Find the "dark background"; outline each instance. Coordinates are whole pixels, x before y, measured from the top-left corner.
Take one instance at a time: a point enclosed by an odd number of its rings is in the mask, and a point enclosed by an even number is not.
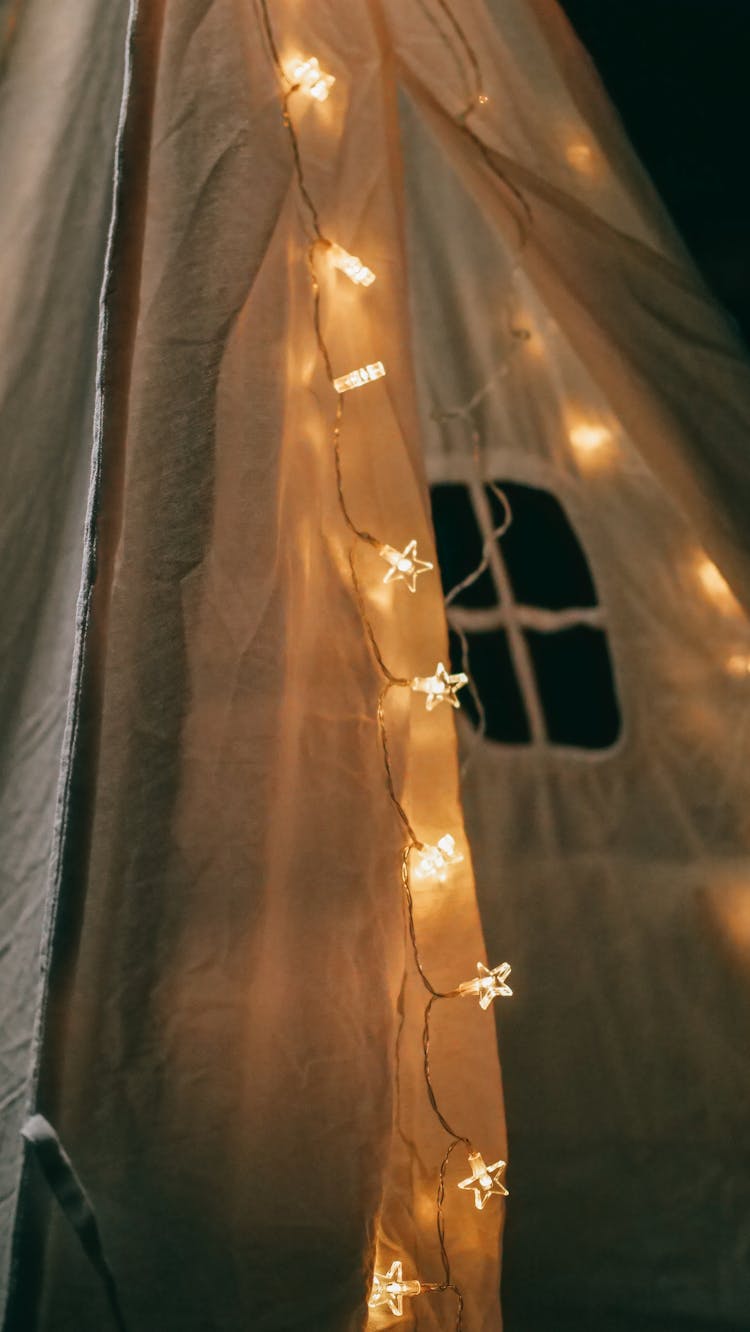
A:
[[[559,0],[594,62],[632,141],[683,236],[715,293],[741,326],[746,342],[750,341],[750,0]]]

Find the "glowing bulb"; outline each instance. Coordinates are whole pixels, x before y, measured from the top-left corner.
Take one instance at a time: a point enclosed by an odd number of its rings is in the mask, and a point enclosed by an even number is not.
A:
[[[338,393],[343,393],[383,377],[386,372],[382,361],[377,361],[354,370],[343,376],[338,377],[333,380],[333,385]]]
[[[311,57],[307,59],[301,59],[291,62],[287,67],[287,74],[293,84],[306,94],[315,100],[321,102],[325,101],[328,97],[330,89],[335,82],[335,77],[321,71],[317,58]]]
[[[508,1191],[500,1181],[500,1176],[506,1168],[506,1161],[499,1160],[491,1165],[486,1165],[480,1152],[470,1152],[468,1158],[472,1172],[471,1176],[459,1183],[458,1188],[465,1190],[473,1189],[475,1206],[479,1210],[483,1210],[490,1197],[494,1194],[501,1196],[508,1196]]]
[[[411,682],[412,691],[424,693],[426,697],[426,711],[431,711],[441,703],[447,702],[456,709],[460,708],[460,703],[457,697],[457,691],[468,683],[468,676],[463,672],[452,675],[448,673],[444,664],[439,662],[433,675],[429,677],[415,677]]]
[[[458,991],[461,996],[476,995],[479,999],[480,1007],[485,1011],[496,997],[511,997],[513,992],[509,986],[505,983],[511,971],[511,965],[505,962],[490,970],[481,961],[477,963],[478,969],[477,977],[459,985]]]
[[[582,141],[577,141],[569,144],[566,149],[565,155],[568,162],[577,170],[583,173],[589,173],[593,170],[594,158],[593,150],[590,145]]]
[[[477,101],[478,105],[484,105],[488,104],[489,98],[487,94],[483,92],[479,92],[477,95]]]
[[[447,834],[439,839],[437,845],[424,845],[422,849],[418,854],[419,858],[413,871],[413,876],[422,881],[435,875],[441,883],[445,882],[447,876],[446,871],[450,866],[463,862],[464,856],[456,850],[456,843],[452,835]]]
[[[411,540],[402,552],[386,544],[380,547],[378,553],[390,566],[382,581],[386,584],[397,581],[404,581],[410,592],[414,593],[416,589],[416,579],[422,573],[430,571],[434,568],[432,563],[420,560],[417,556],[417,540]]]
[[[595,453],[612,441],[612,433],[606,426],[589,423],[581,423],[572,427],[569,432],[569,440],[576,450],[585,455],[590,455]]]
[[[510,331],[513,338],[523,349],[524,357],[530,356],[539,357],[544,354],[544,346],[536,323],[527,311],[518,311],[517,322],[512,326]]]
[[[389,1308],[390,1312],[397,1316],[403,1316],[403,1298],[420,1294],[422,1291],[435,1289],[434,1284],[426,1285],[417,1280],[403,1280],[402,1262],[397,1260],[392,1263],[387,1273],[383,1274],[374,1272],[373,1283],[368,1302],[370,1308]]]
[[[729,674],[736,678],[741,678],[750,675],[750,653],[746,652],[734,652],[726,659],[726,669]]]
[[[352,255],[337,243],[331,242],[328,249],[328,254],[333,265],[341,271],[356,284],[369,287],[375,280],[375,274],[356,256]]]
[[[698,579],[707,597],[724,613],[735,613],[739,611],[740,607],[728,583],[714,562],[706,556],[701,556],[697,562],[696,571]]]

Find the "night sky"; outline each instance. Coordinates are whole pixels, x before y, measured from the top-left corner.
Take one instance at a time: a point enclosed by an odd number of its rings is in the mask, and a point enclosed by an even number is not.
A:
[[[750,73],[750,0],[559,0],[594,61],[632,141],[690,249],[717,296],[740,324],[746,341],[750,343]]]

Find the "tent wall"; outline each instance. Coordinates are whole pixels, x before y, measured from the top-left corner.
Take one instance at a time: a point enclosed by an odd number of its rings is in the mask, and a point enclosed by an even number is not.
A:
[[[353,592],[331,457],[332,398],[313,333],[304,212],[279,111],[278,90],[257,7],[220,0],[144,2],[136,15],[94,414],[97,304],[111,207],[115,128],[125,60],[125,5],[27,3],[2,67],[0,143],[17,205],[1,253],[22,256],[8,274],[4,400],[14,484],[5,494],[10,681],[3,718],[8,886],[3,903],[11,1018],[4,1044],[2,1259],[7,1265],[20,1166],[17,1132],[28,1097],[56,1123],[93,1196],[127,1313],[136,1328],[362,1328],[372,1263],[402,1253],[423,1277],[440,1271],[433,1224],[436,1166],[446,1142],[427,1106],[421,1065],[422,996],[407,963],[398,872],[401,832],[385,793],[376,719],[379,681]],[[467,56],[430,4],[272,4],[282,56],[312,52],[337,76],[337,99],[296,109],[305,175],[329,231],[379,275],[365,296],[326,270],[322,325],[338,371],[382,358],[388,377],[346,399],[343,463],[350,501],[363,525],[397,545],[414,537],[432,560],[428,484],[515,481],[551,491],[566,510],[592,566],[625,726],[620,742],[603,756],[473,741],[462,722],[468,848],[463,829],[452,718],[392,700],[392,755],[398,790],[425,841],[454,830],[466,857],[441,891],[419,898],[416,924],[439,986],[471,976],[483,949],[470,861],[473,854],[490,961],[513,961],[516,998],[500,1014],[512,1116],[509,1329],[741,1327],[748,1177],[740,1145],[749,1084],[738,1036],[747,1021],[748,826],[744,726],[747,681],[725,667],[750,649],[747,620],[727,590],[714,605],[697,575],[706,548],[747,605],[748,375],[744,357],[686,260],[577,46],[550,5],[511,0],[460,6],[489,101],[465,127]],[[450,1116],[495,1160],[505,1146],[493,1021],[460,1003],[440,1009],[432,1065]],[[19,1332],[101,1332],[107,1316],[98,1285],[63,1220],[52,1214],[45,1245],[21,1256],[39,1307],[22,1312]],[[357,552],[368,610],[389,663],[404,678],[430,669],[448,650],[437,577],[404,603],[382,586],[374,553]],[[497,1329],[499,1209],[480,1213],[450,1202],[449,1234],[472,1332]],[[91,436],[95,463],[71,722],[63,744]],[[452,1328],[456,1306],[441,1295],[407,1308],[402,1327]],[[570,444],[577,419],[606,428],[607,448],[586,458]],[[36,971],[45,909],[54,921],[51,986]],[[435,420],[488,384],[470,417]],[[32,1077],[35,1009],[43,1018],[40,1081]],[[63,752],[63,803],[53,839],[56,769]],[[519,350],[507,333],[520,323],[533,335]]]
[[[596,584],[623,721],[618,743],[600,752],[538,740],[523,745],[476,740],[463,718],[464,801],[489,952],[514,961],[515,998],[501,1013],[499,1033],[508,1100],[511,1201],[507,1234],[503,1304],[510,1330],[741,1328],[747,1318],[750,1179],[743,1127],[750,1099],[745,1039],[749,1013],[747,923],[750,900],[747,675],[750,623],[721,578],[707,576],[706,546],[746,600],[750,402],[746,357],[705,292],[615,129],[600,92],[583,72],[575,42],[561,30],[548,51],[522,5],[497,4],[498,36],[484,36],[486,90],[501,112],[488,128],[505,181],[498,180],[428,102],[452,77],[444,47],[425,26],[424,49],[404,44],[415,99],[404,102],[416,351],[430,480],[472,491],[484,481],[527,485],[557,497],[580,541]],[[492,75],[521,67],[540,94],[534,104],[513,79]],[[457,620],[477,641],[483,612],[459,609]],[[581,425],[605,442],[586,453],[574,442]],[[554,54],[589,116],[584,121],[553,64]],[[507,182],[520,189],[532,213],[529,222]],[[575,677],[561,684],[576,708]]]
[[[61,888],[38,1106],[53,1121],[92,1194],[126,1313],[138,1328],[362,1326],[373,1264],[403,1254],[411,1271],[440,1279],[434,1200],[446,1136],[426,1101],[420,1041],[425,1001],[405,969],[400,855],[404,835],[387,794],[377,718],[379,679],[353,591],[331,453],[335,400],[315,343],[305,229],[271,61],[255,10],[227,3],[142,6],[135,23],[119,200],[105,301],[102,387],[97,419],[96,568],[86,568],[83,603],[91,605],[72,765],[75,791],[62,826]],[[347,406],[342,441],[348,501],[365,526],[399,547],[415,536],[426,553],[432,544],[410,355],[394,73],[378,8],[363,5],[342,33],[336,4],[307,17],[284,6],[279,40],[314,48],[340,71],[338,97],[321,117],[299,108],[306,178],[335,237],[369,258],[380,277],[365,297],[327,266],[321,277],[324,334],[340,371],[383,357],[389,378]],[[448,895],[417,907],[421,953],[442,989],[474,974],[483,946],[458,801],[455,732],[448,708],[431,714],[407,691],[388,699],[388,747],[400,797],[427,841],[450,827],[466,851]],[[432,1071],[449,1114],[494,1162],[504,1151],[504,1128],[494,1029],[479,1005],[455,1004],[435,1019]],[[413,602],[405,588],[384,587],[376,554],[354,551],[372,625],[397,678],[429,673],[447,649],[438,577]],[[107,1315],[95,1277],[64,1220],[53,1212],[41,1272],[21,1274],[39,1290],[38,1328],[100,1329]],[[498,1323],[500,1208],[482,1214],[459,1193],[450,1246],[473,1326],[489,1330]],[[456,1319],[451,1291],[425,1304],[421,1325],[438,1329]],[[450,1189],[466,1172],[466,1154],[451,1158]]]
[[[20,1127],[27,1106],[40,978],[39,962],[73,646],[82,555],[82,531],[89,477],[99,298],[112,200],[112,163],[123,76],[127,4],[81,0],[73,6],[30,0],[29,4],[3,6],[0,66],[0,170],[3,198],[0,220],[3,300],[0,304],[0,418],[2,422],[3,483],[0,487],[0,602],[2,609],[0,736],[0,935],[2,942],[0,1049],[0,1309],[4,1302],[21,1161]]]

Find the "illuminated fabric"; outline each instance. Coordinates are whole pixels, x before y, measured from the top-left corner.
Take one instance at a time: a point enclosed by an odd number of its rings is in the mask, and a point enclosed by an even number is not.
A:
[[[347,534],[336,501],[331,435],[335,401],[313,341],[306,234],[273,72],[254,5],[166,0],[136,12],[101,336],[99,411],[92,412],[97,320],[125,42],[125,6],[82,0],[72,14],[47,0],[27,0],[3,62],[0,145],[17,210],[2,216],[2,255],[12,254],[2,315],[2,404],[13,442],[3,500],[9,555],[0,562],[13,686],[4,697],[3,942],[8,948],[3,1059],[3,1272],[7,1274],[20,1173],[20,1125],[27,1099],[51,1120],[92,1198],[125,1310],[138,1332],[244,1327],[345,1332],[366,1326],[373,1265],[427,1287],[440,1279],[433,1201],[445,1138],[426,1102],[420,1055],[424,1002],[404,940],[399,860],[403,839],[385,792],[375,713],[379,681],[350,586]],[[509,1159],[512,1313],[521,1332],[546,1332],[585,1306],[598,1319],[738,1321],[748,1300],[733,1248],[749,1193],[735,1160],[748,1084],[739,1051],[745,1004],[748,821],[742,731],[747,680],[735,663],[749,644],[746,617],[712,596],[703,549],[747,606],[750,390],[744,358],[687,262],[568,30],[548,4],[462,0],[460,17],[482,61],[483,101],[470,114],[501,176],[456,122],[468,96],[461,65],[422,5],[271,4],[284,62],[306,62],[314,78],[293,103],[307,178],[331,238],[378,279],[364,286],[328,264],[321,307],[336,379],[348,377],[341,457],[355,519],[400,553],[414,540],[424,562],[436,564],[427,483],[482,484],[503,477],[559,495],[590,560],[610,637],[624,735],[606,759],[479,743],[463,789],[470,850],[459,810],[455,724],[467,753],[473,737],[462,715],[402,688],[387,699],[396,784],[438,873],[415,884],[416,923],[432,975],[448,990],[508,958],[515,995],[491,1006],[445,1000],[432,1010],[432,1069],[449,1115],[495,1165]],[[450,656],[437,571],[423,571],[413,596],[372,547],[356,557],[387,659],[400,675],[425,680]],[[465,1332],[497,1332],[501,1197],[475,1207],[460,1149],[448,1163],[447,1241],[466,1303]],[[33,1332],[102,1332],[102,1294],[64,1222],[52,1212]],[[96,559],[87,545],[79,624],[88,629],[73,728],[63,742],[89,449],[93,432]],[[40,1063],[33,1039],[50,845],[61,888]],[[401,1327],[448,1332],[456,1314],[449,1294],[423,1290],[404,1301]],[[498,1011],[516,1143],[506,1149],[493,1014]],[[439,419],[493,379],[469,418]],[[695,1220],[718,1191],[721,1225]],[[41,1275],[22,1243],[18,1281]],[[55,827],[55,777],[62,752],[64,801]],[[472,876],[472,854],[489,956],[483,946]]]

